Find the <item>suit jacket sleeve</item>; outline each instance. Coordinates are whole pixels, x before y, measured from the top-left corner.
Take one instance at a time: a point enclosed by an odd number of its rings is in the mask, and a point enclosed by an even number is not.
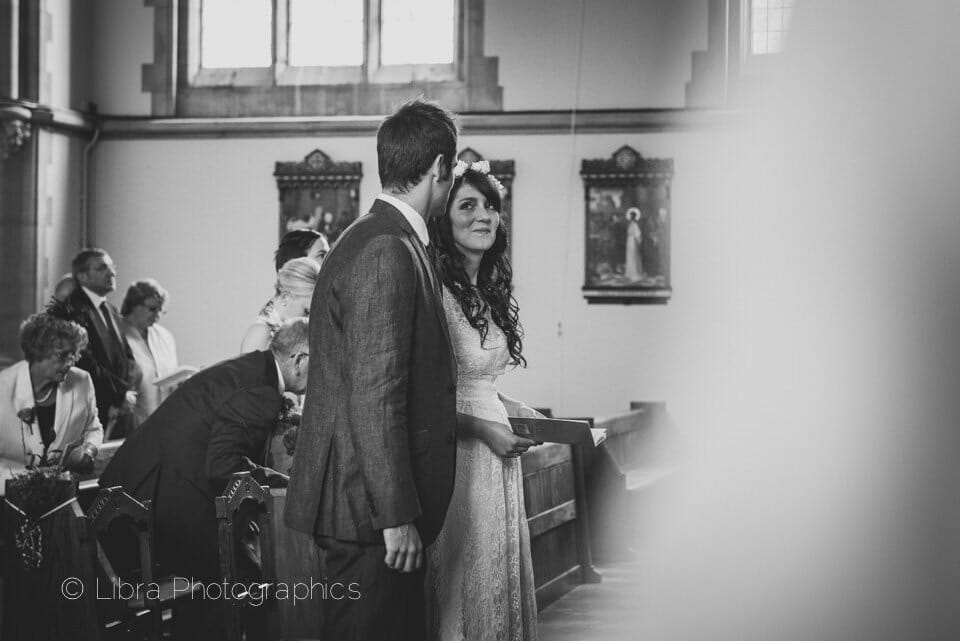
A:
[[[343,300],[344,352],[347,392],[347,423],[366,491],[373,528],[382,529],[414,521],[422,513],[411,467],[407,417],[407,389],[417,283],[413,257],[401,238],[382,236],[372,240],[356,257],[344,288]]]
[[[286,477],[264,466],[264,455],[280,409],[280,397],[278,389],[265,386],[240,390],[234,394],[219,407],[212,425],[210,439],[207,450],[205,473],[207,478],[220,492],[235,472],[250,471],[258,482],[273,486],[281,485]]]

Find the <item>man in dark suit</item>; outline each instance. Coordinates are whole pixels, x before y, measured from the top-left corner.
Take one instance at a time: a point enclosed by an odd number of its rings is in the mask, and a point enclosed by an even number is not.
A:
[[[446,512],[454,481],[456,365],[450,347],[438,279],[424,249],[429,242],[425,219],[442,213],[451,185],[458,133],[449,113],[430,103],[413,100],[383,121],[376,140],[383,191],[368,213],[346,230],[328,255],[318,277],[311,310],[310,346],[324,357],[313,359],[285,508],[286,524],[316,537],[325,577],[358,588],[360,599],[325,599],[323,639],[422,639],[424,635],[424,547],[436,539]]]
[[[210,367],[189,378],[122,444],[106,468],[99,481],[101,487],[121,486],[135,498],[153,500],[158,561],[163,572],[200,580],[220,578],[218,535],[215,500],[235,472],[251,471],[259,483],[279,487],[285,485],[287,477],[264,466],[271,436],[278,420],[283,392],[303,393],[309,364],[307,320],[302,318],[288,321],[276,332],[267,351],[254,351]]]
[[[78,287],[68,296],[68,303],[77,321],[87,329],[90,344],[76,365],[89,373],[94,385],[100,421],[106,430],[110,431],[110,415],[132,411],[136,403],[135,381],[136,367],[131,350],[121,329],[119,312],[105,297],[115,289],[117,272],[111,257],[102,249],[92,248],[83,250],[73,259],[72,266],[73,279]]]

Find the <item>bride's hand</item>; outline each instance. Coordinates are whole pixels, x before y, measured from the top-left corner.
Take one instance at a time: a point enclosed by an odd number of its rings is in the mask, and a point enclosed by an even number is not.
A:
[[[521,405],[518,409],[517,416],[521,418],[546,418],[543,414],[536,410],[525,405]],[[535,445],[543,445],[542,441],[533,441]]]
[[[482,432],[481,440],[498,456],[504,458],[521,456],[528,449],[536,444],[536,442],[516,435],[505,425],[491,421],[484,421],[484,428]]]

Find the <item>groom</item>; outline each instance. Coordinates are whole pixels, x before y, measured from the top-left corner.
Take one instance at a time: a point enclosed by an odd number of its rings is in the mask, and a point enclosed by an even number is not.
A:
[[[376,139],[382,192],[369,212],[345,231],[326,258],[317,281],[310,316],[310,347],[319,356],[311,360],[305,403],[286,502],[286,525],[314,536],[320,551],[325,579],[351,587],[350,598],[324,600],[324,639],[421,640],[425,637],[423,593],[425,548],[436,538],[444,519],[454,482],[456,414],[456,372],[442,305],[440,287],[426,252],[429,241],[425,219],[442,214],[452,182],[452,166],[456,155],[457,131],[450,114],[432,103],[412,100],[382,122]]]

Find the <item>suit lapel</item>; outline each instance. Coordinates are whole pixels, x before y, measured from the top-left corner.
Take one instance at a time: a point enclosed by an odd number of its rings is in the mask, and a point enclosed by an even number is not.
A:
[[[34,400],[31,380],[29,370],[29,365],[27,361],[23,361],[19,364],[14,366],[18,368],[14,388],[14,408],[15,412],[34,407]]]
[[[78,289],[79,296],[81,296],[83,312],[87,318],[88,324],[94,331],[95,336],[90,336],[91,342],[96,341],[99,345],[104,357],[111,363],[115,363],[115,356],[113,346],[115,342],[109,329],[99,311],[94,307],[93,303],[82,289]]]
[[[109,357],[109,340],[110,332],[99,312],[91,304],[85,307],[85,312],[92,325],[96,331],[98,339]]]
[[[90,322],[96,333],[96,337],[99,342],[105,357],[114,370],[123,371],[123,366],[126,356],[121,337],[109,328],[99,310],[93,304],[84,293],[84,298],[87,302],[84,309]],[[119,317],[108,303],[107,309],[112,321],[119,332]]]
[[[110,337],[113,344],[122,347],[123,338],[120,333],[120,315],[114,310],[113,306],[108,303],[106,306],[112,328],[108,327],[107,332]]]
[[[49,449],[61,449],[65,455],[67,443],[63,442],[68,428],[68,419],[73,415],[74,407],[74,398],[76,390],[75,383],[71,372],[67,377],[65,381],[58,386],[57,397],[57,402],[54,421],[54,427],[55,437]]]
[[[426,272],[434,308],[439,320],[446,341],[448,346],[452,345],[442,301],[442,293],[436,273],[423,245],[413,232],[411,242],[422,264],[422,268]]]
[[[40,436],[39,422],[35,414],[29,424],[20,420],[23,454],[27,464],[36,463],[43,451],[42,440]],[[14,409],[18,412],[23,409],[34,408],[35,404],[28,363],[24,361],[14,367],[21,367],[17,374],[14,393]]]

